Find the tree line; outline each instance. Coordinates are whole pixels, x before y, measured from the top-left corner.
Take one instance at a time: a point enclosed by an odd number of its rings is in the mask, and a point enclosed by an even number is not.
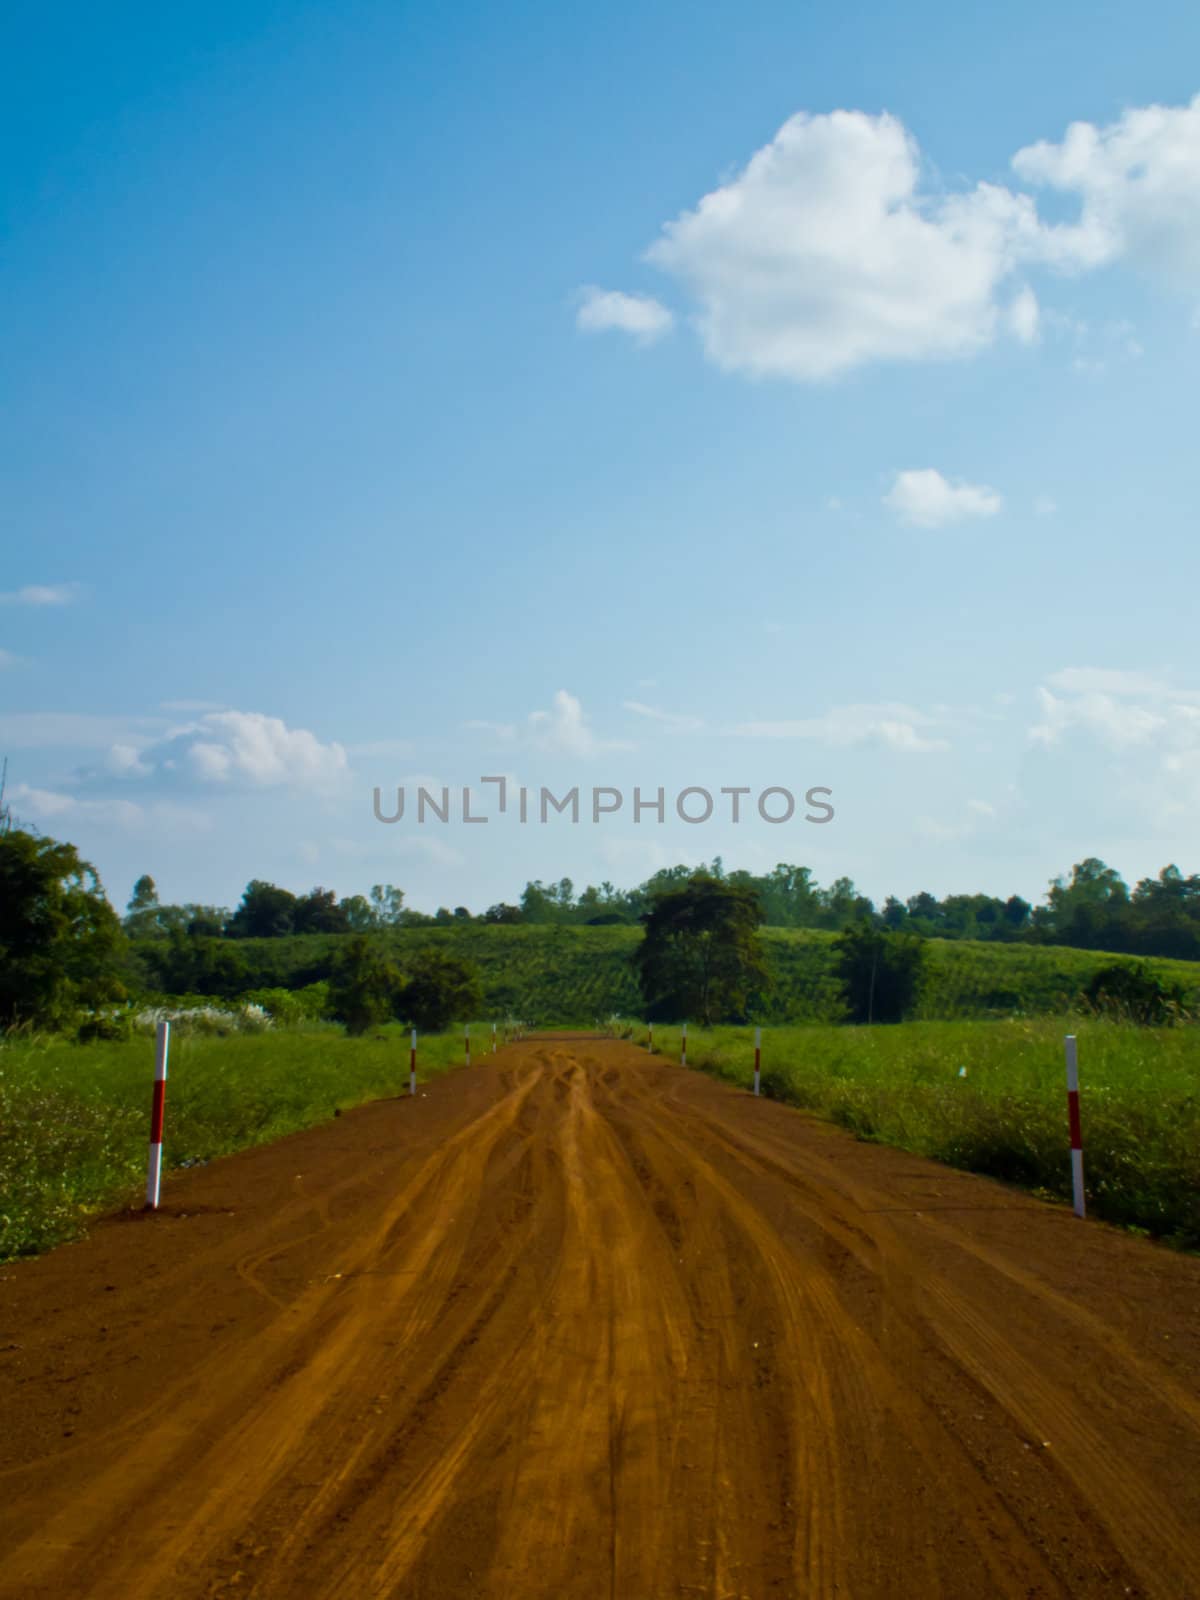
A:
[[[478,1004],[478,974],[453,951],[410,947],[402,967],[386,929],[443,922],[439,917],[414,919],[400,890],[384,884],[346,903],[322,888],[301,896],[255,879],[232,914],[194,906],[162,906],[149,876],[139,879],[123,920],[112,908],[94,871],[71,844],[0,826],[0,1030],[11,1025],[72,1029],[141,993],[235,996],[280,980],[267,975],[273,954],[288,955],[286,989],[327,982],[334,1015],[356,1029],[390,1017],[430,1028]],[[962,899],[890,901],[880,911],[840,880],[827,891],[813,885],[807,869],[781,866],[764,878],[723,870],[718,860],[709,869],[670,868],[623,897],[624,915],[597,913],[582,921],[626,921],[635,906],[644,936],[633,957],[648,1016],[727,1020],[759,1015],[771,982],[758,931],[772,920],[764,882],[794,913],[815,903],[814,916],[844,916],[836,941],[837,970],[850,1020],[897,1020],[913,1007],[928,936],[948,933],[948,908]],[[1016,936],[1136,954],[1198,955],[1200,881],[1170,868],[1130,890],[1113,869],[1090,857],[1052,885],[1042,917],[1031,911]],[[451,922],[539,922],[538,909],[553,905],[552,923],[575,921],[595,900],[574,894],[565,879],[551,896],[541,884],[530,885],[515,917],[450,915]],[[1133,990],[1127,968],[1108,969],[1096,993],[1150,1017],[1178,1009],[1179,997],[1142,973]],[[350,935],[345,941],[299,938],[304,933]],[[830,926],[795,919],[784,926]]]
[[[1056,944],[1148,956],[1200,960],[1200,875],[1187,876],[1174,864],[1130,887],[1115,869],[1090,856],[1051,883],[1042,904],[1034,905],[1019,895],[951,894],[940,898],[924,890],[902,900],[890,895],[879,906],[844,876],[823,887],[807,867],[782,863],[764,875],[726,869],[720,857],[701,870],[708,877],[755,897],[765,926],[838,932],[865,923],[888,931],[932,938]],[[299,895],[263,880],[251,880],[234,911],[198,905],[162,905],[151,877],[138,879],[122,925],[133,940],[167,939],[174,935],[220,939],[273,938],[312,933],[368,933],[394,927],[449,926],[472,923],[570,926],[637,925],[662,895],[686,884],[698,869],[682,864],[659,871],[632,889],[618,889],[608,881],[578,891],[570,878],[527,883],[518,903],[496,903],[477,915],[464,906],[424,914],[405,905],[404,891],[392,885],[375,885],[368,894],[340,898],[321,886]]]

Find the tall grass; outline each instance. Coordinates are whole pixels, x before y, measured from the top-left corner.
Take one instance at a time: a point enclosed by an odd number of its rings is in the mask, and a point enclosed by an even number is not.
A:
[[[1048,1197],[1070,1198],[1070,1174],[1061,1021],[1017,1020],[920,1022],[877,1027],[783,1027],[763,1029],[763,1093],[820,1115],[859,1136],[1030,1188]],[[1085,1171],[1090,1214],[1138,1228],[1184,1248],[1200,1249],[1200,1028],[1154,1028],[1084,1017],[1069,1023],[1078,1038]],[[748,1088],[753,1080],[753,1028],[689,1029],[688,1064]],[[680,1029],[654,1026],[655,1051],[678,1060]],[[637,1026],[632,1038],[644,1044],[645,1027]]]
[[[0,1046],[0,1259],[41,1251],[83,1232],[89,1217],[137,1200],[144,1182],[154,1046],[147,1038],[79,1045],[49,1037],[11,1040]],[[390,1027],[371,1037],[347,1038],[339,1027],[319,1026],[235,1036],[175,1035],[171,1044],[164,1157],[167,1168],[193,1166],[319,1123],[346,1108],[408,1089],[408,1034]],[[462,1029],[419,1040],[418,1084],[462,1063]],[[491,1025],[475,1024],[471,1030],[482,1047]]]

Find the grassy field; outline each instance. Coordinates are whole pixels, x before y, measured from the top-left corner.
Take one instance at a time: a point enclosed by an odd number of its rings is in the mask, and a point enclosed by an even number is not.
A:
[[[1040,1019],[920,1022],[874,1028],[821,1026],[764,1029],[762,1092],[836,1122],[859,1136],[1033,1189],[1048,1197],[1070,1199],[1070,1180],[1061,1022]],[[1179,1247],[1200,1249],[1200,1030],[1189,1026],[1157,1030],[1088,1018],[1070,1023],[1078,1039],[1085,1170],[1089,1214],[1146,1231]],[[688,1064],[749,1088],[752,1081],[753,1028],[720,1028],[709,1031],[689,1029]],[[655,1051],[678,1058],[680,1030],[654,1027]],[[645,1042],[645,1028],[633,1029],[634,1042]]]
[[[91,1215],[139,1201],[145,1179],[154,1042],[145,1036],[131,1041],[78,1045],[51,1038],[7,1042],[0,1047],[0,1259],[39,1252],[81,1233]],[[336,1026],[226,1037],[178,1036],[172,1040],[168,1080],[164,1168],[195,1165],[318,1123],[353,1105],[408,1090],[408,1035],[395,1027],[375,1037],[348,1038]],[[417,1084],[459,1065],[464,1057],[461,1030],[420,1040]],[[475,1024],[471,1030],[481,1045],[491,1025]]]
[[[641,1005],[630,957],[642,936],[639,927],[502,926],[473,924],[460,927],[400,930],[386,936],[401,966],[406,956],[428,945],[446,949],[476,965],[482,978],[485,1012],[495,1016],[518,1015],[541,1022],[588,1024],[612,1014],[637,1015]],[[926,1018],[1060,1014],[1070,1008],[1095,971],[1125,957],[1064,947],[935,940],[928,943],[928,962],[917,1014]],[[768,1023],[838,1021],[842,1008],[834,973],[833,933],[767,928],[762,935],[775,983],[761,1018]],[[283,939],[227,941],[245,960],[253,974],[236,992],[274,985],[292,988],[328,977],[345,936],[309,935]],[[1152,968],[1183,987],[1194,1009],[1200,1010],[1200,963],[1154,960]]]

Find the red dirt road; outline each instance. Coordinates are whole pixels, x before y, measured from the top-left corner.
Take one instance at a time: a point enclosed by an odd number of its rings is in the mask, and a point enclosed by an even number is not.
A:
[[[1200,1598],[1200,1265],[985,1182],[876,1147],[613,1042],[564,1038],[530,1040],[417,1096],[365,1107],[328,1126],[166,1181],[162,1213],[112,1220],[43,1260],[0,1268],[0,1594],[5,1600],[392,1597],[408,1600],[756,1600]]]

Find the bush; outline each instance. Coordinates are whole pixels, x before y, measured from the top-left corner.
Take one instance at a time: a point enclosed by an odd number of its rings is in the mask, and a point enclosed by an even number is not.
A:
[[[1114,964],[1103,968],[1095,974],[1084,992],[1087,1000],[1094,1008],[1143,1025],[1159,1025],[1177,1020],[1182,1013],[1184,996],[1180,985],[1168,983],[1143,962]]]

